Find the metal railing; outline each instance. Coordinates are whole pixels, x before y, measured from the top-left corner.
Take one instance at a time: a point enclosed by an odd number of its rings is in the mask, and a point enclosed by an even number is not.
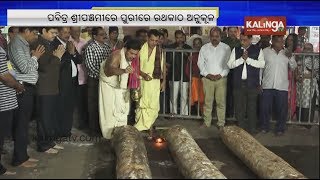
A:
[[[319,53],[294,53],[295,59],[297,63],[298,67],[294,71],[294,75],[290,82],[291,87],[296,87],[296,102],[297,106],[296,119],[291,116],[291,108],[289,108],[289,114],[287,123],[291,124],[314,125],[319,125],[319,108],[318,111],[318,117],[315,117],[316,107],[317,102],[316,101],[319,97]],[[306,113],[306,108],[308,113],[308,120],[301,116]],[[295,92],[293,88],[289,93],[291,93],[290,97],[294,97],[293,96]],[[308,73],[312,77],[305,77]],[[297,80],[297,77],[301,79],[299,83]],[[310,92],[305,92],[308,90]],[[288,105],[291,107],[291,104]],[[290,103],[293,101],[289,101]],[[318,105],[319,107],[319,100]]]
[[[171,67],[167,68],[167,75],[168,77],[171,72],[172,76],[173,77],[165,79],[167,80],[167,85],[171,83],[170,90],[169,98],[167,100],[167,92],[166,94],[167,89],[163,92],[162,101],[165,103],[160,104],[162,107],[159,114],[160,117],[182,118],[191,119],[201,119],[202,117],[200,114],[200,104],[198,101],[197,106],[197,114],[192,116],[191,111],[191,98],[192,90],[191,86],[192,78],[192,59],[193,53],[196,53],[200,51],[189,49],[184,49],[180,50],[174,49],[164,49],[166,60],[168,63],[168,57],[171,56],[171,58],[172,62],[169,64],[172,64],[172,69]],[[188,88],[187,100],[188,106],[187,110],[188,114],[182,114],[182,109],[184,108],[182,102],[182,98],[186,97],[182,97],[183,85],[183,81],[184,77],[185,69],[184,63],[187,63],[186,60],[188,61],[190,60],[185,58],[189,58],[191,57],[191,59],[189,67],[189,76],[187,88]],[[180,79],[179,83],[180,89],[178,92],[178,95],[180,90],[180,103],[176,104],[175,105],[174,99],[178,97],[173,97],[171,96],[175,96],[175,90],[176,86],[174,84],[176,78],[175,75],[175,71],[173,71],[177,68],[180,68]],[[170,108],[169,112],[166,112],[167,108],[167,103],[166,103],[169,99]],[[182,65],[180,67],[176,67],[176,61],[181,61],[180,65]],[[181,59],[177,59],[175,58],[177,54],[178,53],[179,53],[181,57]],[[179,109],[179,114],[172,112],[174,111],[178,112]],[[179,105],[177,104],[180,104],[180,108],[174,106],[178,106]],[[172,71],[168,70],[170,69],[174,70]],[[186,53],[188,54],[187,57],[186,57]]]
[[[196,114],[192,114],[191,111],[192,104],[191,101],[191,97],[193,89],[191,88],[192,82],[192,74],[193,67],[192,58],[194,53],[200,52],[196,50],[184,49],[180,50],[174,49],[164,49],[165,56],[167,63],[169,60],[172,67],[167,68],[167,77],[171,72],[172,77],[166,79],[168,88],[164,91],[160,97],[162,102],[160,105],[161,106],[159,114],[160,117],[172,118],[193,119],[202,119],[202,115],[200,113],[200,107],[199,96],[196,105]],[[301,121],[301,114],[302,110],[305,111],[301,106],[302,100],[302,89],[305,88],[295,81],[294,75],[289,83],[291,83],[291,87],[296,86],[299,93],[300,97],[297,96],[297,101],[300,100],[299,114],[296,121],[291,116],[291,112],[289,107],[291,107],[291,100],[287,107],[289,108],[288,115],[288,119],[287,124],[315,125],[319,125],[319,118],[317,119],[313,118],[311,112],[315,111],[315,107],[311,107],[312,98],[310,98],[308,111],[309,113],[308,122]],[[302,68],[306,67],[305,66],[305,62],[306,58],[311,58],[311,75],[310,94],[314,94],[312,90],[319,87],[315,82],[314,78],[316,78],[314,75],[318,72],[319,68],[319,54],[315,53],[294,53],[296,59],[299,63],[299,59],[303,59],[302,62]],[[189,74],[187,82],[187,86],[188,90],[187,97],[183,97],[183,82],[185,74],[185,61],[189,61]],[[175,93],[176,87],[173,82],[176,82],[175,71],[178,68],[180,68],[179,81],[179,87],[178,93]],[[185,100],[188,104],[187,114],[183,114],[182,110],[184,105],[181,98],[188,98]],[[171,97],[176,95],[174,94],[180,94],[180,103],[175,104],[175,100],[178,97]],[[226,121],[236,121],[236,117],[226,117]],[[181,61],[177,63],[181,66],[176,68],[176,61]],[[217,116],[213,116],[213,120],[217,120]],[[168,110],[168,103],[169,101],[170,110]],[[233,97],[233,93],[227,95]],[[288,93],[295,93],[293,90]],[[215,109],[213,109],[213,114],[215,114]],[[296,70],[293,72],[298,73],[298,71]],[[202,77],[199,75],[200,81]],[[259,104],[257,104],[257,108],[259,108]],[[178,52],[180,55],[176,56]],[[174,106],[178,106],[180,104],[179,108]],[[276,121],[271,120],[272,123]],[[171,82],[172,85],[168,86]],[[177,59],[176,57],[181,57]],[[316,62],[318,65],[315,65]],[[233,108],[233,112],[235,111]]]

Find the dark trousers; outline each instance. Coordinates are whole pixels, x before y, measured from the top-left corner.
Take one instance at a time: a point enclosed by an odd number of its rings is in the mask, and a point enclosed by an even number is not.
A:
[[[1,116],[0,125],[0,147],[2,150],[4,143],[4,138],[10,136],[11,132],[12,125],[14,116],[14,110],[6,110],[8,111],[4,111],[0,112],[0,118]],[[0,152],[0,175],[4,174],[6,172],[6,168],[1,164],[1,156],[2,154]],[[16,148],[15,146],[14,148]]]
[[[37,110],[38,114],[37,121],[37,149],[39,152],[43,152],[55,146],[54,139],[57,137],[55,137],[57,126],[57,107],[59,106],[58,102],[59,98],[59,95],[45,95],[43,96],[38,96],[37,99]]]
[[[29,124],[32,114],[34,106],[34,104],[35,86],[33,86],[25,85],[25,91],[17,96],[18,104],[18,109],[16,109],[14,117],[13,126],[13,131],[14,147],[14,152],[12,164],[13,166],[17,166],[23,163],[29,159],[29,157],[27,153],[28,137]]]
[[[250,133],[253,133],[256,127],[257,115],[257,106],[258,90],[255,88],[248,88],[247,86],[247,82],[243,81],[240,88],[238,88],[234,89],[234,94],[235,112],[235,116],[238,122],[239,126],[245,130]],[[246,117],[247,114],[247,119]]]
[[[232,95],[234,95],[233,90],[234,90],[233,85],[233,71],[231,68],[230,70],[227,77],[227,88],[226,105],[226,117],[229,118],[234,116],[235,108],[234,100],[234,96]]]
[[[64,88],[64,90],[60,90],[59,98],[59,102],[58,109],[60,110],[59,113],[57,123],[58,121],[58,127],[56,130],[58,138],[59,137],[67,137],[71,136],[71,132],[73,121],[73,115],[75,103],[76,92],[76,88],[77,78],[73,77],[70,86],[67,87],[69,88]]]
[[[257,127],[261,127],[261,123],[263,116],[263,105],[262,107],[263,103],[263,97],[262,93],[263,92],[259,93],[257,100],[258,107],[257,109],[258,113],[257,111],[257,116],[258,120],[256,124]]]
[[[158,113],[162,114],[165,114],[170,112],[170,89],[168,84],[166,87],[166,90],[165,91],[160,93],[160,112]],[[167,82],[169,82],[168,80]],[[164,106],[165,104],[165,108]]]
[[[269,123],[271,116],[272,109],[276,110],[275,114],[276,118],[276,127],[275,131],[278,132],[284,132],[285,130],[285,126],[288,114],[288,91],[281,91],[273,89],[264,89],[263,92],[263,100],[262,104],[263,108],[263,115],[261,124],[262,126],[262,130],[269,131],[270,129]],[[272,108],[273,103],[274,101],[275,108]]]
[[[101,132],[99,124],[99,112],[98,105],[99,101],[98,96],[99,92],[98,90],[99,84],[99,80],[91,77],[88,77],[88,104],[89,122],[89,127],[92,133],[99,134],[101,134]]]
[[[310,122],[313,122],[314,118],[315,111],[316,107],[316,93],[315,91],[311,101],[311,109],[310,118]],[[301,122],[309,122],[309,108],[301,108]],[[300,111],[298,106],[297,108],[296,106],[297,118],[299,118]]]
[[[81,85],[77,86],[77,96],[76,100],[74,118],[75,122],[74,123],[77,128],[82,129],[87,129],[88,127],[88,88],[87,84],[83,84],[85,85]]]

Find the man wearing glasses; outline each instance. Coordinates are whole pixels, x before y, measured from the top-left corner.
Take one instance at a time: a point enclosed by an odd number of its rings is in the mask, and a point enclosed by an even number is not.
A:
[[[297,62],[296,64],[295,58],[290,51],[284,49],[284,41],[283,36],[274,35],[272,38],[272,45],[264,49],[263,51],[265,62],[265,67],[263,71],[262,86],[263,90],[262,97],[262,116],[261,127],[263,133],[267,133],[270,129],[269,121],[271,117],[271,113],[272,104],[274,104],[276,111],[275,113],[277,122],[275,127],[275,131],[276,135],[284,135],[288,111],[288,85],[289,87],[288,72],[289,68],[293,70],[297,67]]]
[[[40,57],[44,54],[45,48],[41,45],[37,46],[35,50],[30,53],[30,49],[29,44],[35,42],[38,38],[39,33],[38,28],[34,27],[20,27],[18,35],[11,41],[8,47],[8,55],[14,70],[16,74],[16,80],[25,87],[25,91],[17,95],[18,105],[19,108],[16,110],[13,124],[14,148],[15,148],[14,153],[12,165],[16,166],[20,165],[24,167],[34,167],[37,165],[35,163],[37,160],[30,158],[27,153],[28,137],[28,124],[31,118],[32,113],[33,109],[35,90],[36,90],[35,85],[38,80],[38,61]]]
[[[45,49],[45,53],[40,57],[38,61],[39,65],[38,69],[39,75],[38,81],[36,86],[37,102],[37,115],[38,113],[37,122],[37,149],[39,152],[54,153],[59,152],[55,148],[59,147],[53,142],[54,131],[57,126],[57,121],[58,121],[56,112],[58,107],[59,89],[59,80],[60,64],[60,60],[65,51],[64,47],[62,45],[54,50],[53,41],[57,34],[57,27],[44,27],[40,28],[41,34],[36,42],[31,45],[31,49],[34,50],[41,44]]]

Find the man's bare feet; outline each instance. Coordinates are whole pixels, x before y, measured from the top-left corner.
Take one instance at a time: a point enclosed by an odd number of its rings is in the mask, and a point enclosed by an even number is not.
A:
[[[30,158],[27,160],[30,162],[38,162],[39,160],[38,159]]]
[[[63,150],[64,148],[64,147],[59,145],[55,145],[53,148],[57,150]]]
[[[207,128],[208,126],[204,123],[203,122],[200,126],[200,128]]]
[[[46,151],[45,152],[45,153],[52,154],[57,154],[58,152],[58,150],[51,148]]]
[[[12,171],[7,171],[2,175],[9,175],[7,176],[16,175],[16,172]]]
[[[20,167],[31,168],[35,167],[38,165],[36,163],[32,162],[31,162],[27,160],[28,161],[26,161],[20,165]]]

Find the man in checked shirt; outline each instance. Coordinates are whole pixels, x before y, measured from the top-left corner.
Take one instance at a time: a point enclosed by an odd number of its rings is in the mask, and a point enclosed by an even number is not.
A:
[[[98,92],[99,78],[100,64],[104,61],[110,56],[111,52],[111,46],[107,42],[107,38],[106,31],[101,27],[96,27],[92,29],[92,35],[93,41],[89,44],[85,50],[85,65],[88,71],[88,96],[89,128],[92,135],[97,135],[101,136],[101,133],[99,125],[98,99]]]

